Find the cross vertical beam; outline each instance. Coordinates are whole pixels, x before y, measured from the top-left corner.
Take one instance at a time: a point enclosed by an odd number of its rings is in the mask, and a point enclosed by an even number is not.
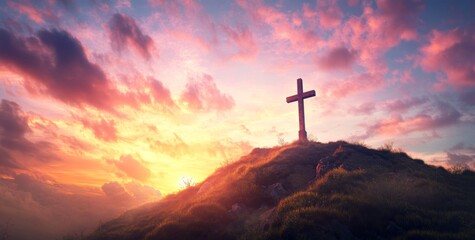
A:
[[[316,95],[314,90],[303,92],[303,83],[301,78],[300,78],[298,79],[297,80],[297,94],[286,98],[286,102],[289,103],[296,101],[298,102],[299,120],[299,141],[302,142],[306,142],[308,141],[306,132],[305,127],[304,105],[304,101],[302,101],[306,98],[314,97]]]

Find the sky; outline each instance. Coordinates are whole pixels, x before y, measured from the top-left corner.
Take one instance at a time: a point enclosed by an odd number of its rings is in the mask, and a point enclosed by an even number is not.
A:
[[[475,167],[475,1],[367,0],[317,1],[232,1],[188,0],[110,1],[88,0],[1,1],[0,5],[0,214],[0,224],[20,239],[29,237],[18,230],[23,226],[48,239],[53,232],[75,232],[77,224],[86,229],[125,210],[179,190],[187,178],[199,183],[217,168],[236,159],[257,147],[270,147],[295,141],[298,137],[297,103],[285,103],[285,97],[296,94],[296,79],[303,78],[304,91],[316,90],[316,97],[305,99],[306,128],[310,139],[325,142],[343,140],[377,148],[388,143],[432,165]],[[55,228],[43,227],[38,221]],[[73,223],[67,216],[76,216]]]

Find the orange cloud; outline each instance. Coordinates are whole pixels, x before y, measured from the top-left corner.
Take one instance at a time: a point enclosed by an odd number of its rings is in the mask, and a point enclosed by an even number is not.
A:
[[[85,119],[81,120],[84,126],[84,127],[89,128],[93,131],[94,136],[99,139],[106,141],[117,141],[117,129],[116,129],[114,120],[108,120],[101,118],[100,120],[96,121],[92,121]]]
[[[128,155],[122,155],[119,160],[108,160],[108,162],[114,165],[129,177],[140,181],[145,181],[150,177],[151,173],[151,172],[147,167],[143,165],[143,163],[133,158],[132,156]]]

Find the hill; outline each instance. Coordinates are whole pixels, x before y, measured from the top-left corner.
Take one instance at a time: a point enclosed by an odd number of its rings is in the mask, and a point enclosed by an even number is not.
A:
[[[119,239],[330,239],[475,239],[475,173],[467,171],[450,172],[443,168],[426,165],[423,161],[410,158],[407,154],[386,149],[369,149],[363,146],[340,141],[325,144],[313,142],[302,144],[297,143],[268,149],[257,148],[239,160],[217,170],[203,182],[159,201],[127,212],[118,218],[100,226],[89,238],[94,240]]]

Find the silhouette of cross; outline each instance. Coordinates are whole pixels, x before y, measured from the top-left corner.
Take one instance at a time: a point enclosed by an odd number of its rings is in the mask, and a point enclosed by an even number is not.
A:
[[[303,92],[303,86],[302,79],[300,78],[298,79],[297,80],[297,94],[286,98],[286,102],[289,103],[293,102],[298,101],[299,121],[299,141],[304,142],[308,142],[307,135],[305,128],[304,107],[304,99],[307,98],[313,97],[316,95],[314,90]]]

